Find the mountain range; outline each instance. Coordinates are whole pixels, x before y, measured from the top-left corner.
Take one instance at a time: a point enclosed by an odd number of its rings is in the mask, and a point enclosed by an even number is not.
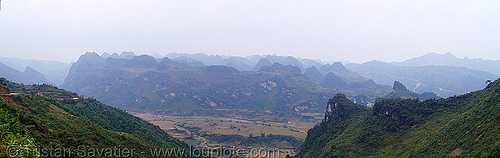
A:
[[[393,87],[393,91],[385,96],[383,98],[398,98],[408,99],[410,98],[423,100],[432,99],[439,99],[442,97],[437,96],[435,93],[431,92],[425,92],[421,94],[416,93],[408,90],[403,84],[398,81],[395,81]],[[377,99],[383,99],[381,98],[379,98]]]
[[[358,84],[369,81],[371,79],[378,84],[390,86],[393,81],[397,80],[408,86],[411,90],[419,93],[428,92],[433,92],[437,94],[441,97],[447,97],[466,93],[484,88],[484,81],[496,78],[499,73],[496,69],[500,61],[478,59],[458,58],[449,53],[443,54],[429,53],[423,56],[410,59],[400,62],[384,63],[386,62],[373,61],[361,64],[350,63],[345,66],[339,62],[326,63],[319,60],[296,58],[289,56],[265,55],[262,56],[258,55],[243,57],[219,55],[193,54],[170,53],[166,55],[161,55],[157,53],[153,53],[152,55],[159,63],[165,56],[176,63],[198,67],[209,66],[225,66],[234,68],[240,72],[255,72],[260,70],[264,66],[272,66],[275,62],[285,66],[290,65],[298,67],[303,74],[312,79],[320,83],[324,86],[331,85],[332,83],[323,84],[324,77],[328,75],[329,78],[337,76],[348,84]],[[28,81],[33,79],[33,77],[22,77],[22,75],[17,75],[3,76],[12,79],[18,82],[27,84],[34,83],[48,83],[56,85],[61,85],[69,73],[69,69],[74,63],[65,63],[53,61],[19,59],[17,58],[0,58],[0,62],[20,72],[24,71],[28,66],[32,69],[36,70],[45,76],[46,80]],[[121,54],[115,53],[112,54],[104,53],[100,56],[104,59],[112,58],[129,60],[138,55],[133,52],[122,52]],[[338,84],[345,87],[345,83],[339,82]]]
[[[486,60],[479,58],[469,59],[468,57],[460,58],[455,57],[453,54],[449,53],[441,54],[433,53],[429,53],[422,56],[406,60],[402,62],[393,62],[393,64],[404,66],[427,66],[429,65],[444,66],[463,67],[473,69],[484,71],[500,76],[500,70],[497,68],[500,67],[500,60]]]
[[[391,85],[395,81],[399,81],[408,87],[409,89],[418,93],[433,92],[437,94],[441,97],[446,97],[463,94],[469,92],[479,90],[486,86],[485,81],[488,80],[497,79],[496,75],[483,71],[461,67],[443,66],[436,66],[432,65],[426,66],[401,66],[394,64],[377,61],[372,61],[361,64],[347,64],[346,66],[348,69],[368,78],[372,79],[377,83],[384,85]]]
[[[270,66],[275,62],[284,65],[289,65],[296,66],[307,76],[321,83],[324,76],[331,72],[340,77],[347,83],[360,83],[365,82],[371,79],[378,84],[390,86],[396,80],[406,85],[413,91],[418,93],[433,92],[437,94],[441,97],[447,97],[462,94],[481,89],[485,87],[484,81],[494,79],[498,77],[498,72],[495,68],[499,66],[500,61],[462,58],[462,59],[457,58],[450,53],[443,54],[429,53],[423,56],[414,58],[401,62],[396,62],[388,63],[375,61],[359,64],[350,63],[345,66],[339,62],[326,63],[318,60],[296,58],[289,56],[281,56],[273,55],[240,57],[199,54],[188,54],[170,53],[165,56],[174,59],[191,60],[191,62],[198,62],[206,66],[211,65],[223,65],[235,68],[240,71],[259,71],[262,66]],[[320,73],[312,71],[315,67]],[[305,72],[308,68],[311,72]]]
[[[440,97],[446,97],[462,94],[484,88],[486,80],[497,78],[492,74],[487,72],[465,68],[446,66],[400,66],[395,64],[375,61],[362,64],[349,64],[345,66],[341,63],[323,64],[318,61],[279,56],[255,56],[243,57],[221,56],[211,56],[203,54],[181,54],[173,53],[166,55],[171,57],[156,58],[146,55],[137,56],[132,52],[124,52],[120,54],[105,54],[101,56],[95,53],[87,53],[81,56],[78,61],[73,64],[62,87],[77,92],[86,96],[93,96],[108,104],[129,110],[168,109],[191,108],[239,108],[278,111],[317,111],[321,109],[318,105],[327,101],[328,96],[332,96],[339,91],[345,93],[350,99],[366,106],[372,106],[376,98],[383,97],[391,93],[391,88],[383,85],[391,85],[395,80],[409,86],[410,90],[418,93],[433,92]],[[218,63],[227,65],[214,65]],[[256,108],[262,106],[267,108]]]
[[[6,65],[2,63],[0,63],[0,77],[8,78],[13,81],[22,83],[27,84],[35,84],[52,83],[46,79],[45,76],[32,68],[28,66],[27,66],[23,72],[21,72]]]
[[[2,57],[4,58],[0,58],[0,62],[18,71],[23,71],[29,67],[43,75],[47,79],[36,83],[48,83],[56,85],[62,84],[64,80],[68,73],[71,63],[67,63],[55,61],[40,60],[28,59],[12,58],[8,58]],[[29,84],[31,82],[15,81],[19,83]],[[10,77],[4,76],[6,77],[10,79]]]
[[[352,98],[357,97],[358,102],[368,104],[373,102],[375,98],[381,97],[390,91],[389,87],[378,85],[370,80],[354,80],[338,77],[324,78],[325,83],[315,81],[302,74],[299,67],[291,65],[283,65],[276,62],[271,65],[262,65],[258,71],[247,71],[241,72],[234,68],[226,66],[205,66],[184,60],[180,61],[166,57],[162,59],[156,59],[148,55],[135,56],[130,59],[118,58],[104,58],[95,53],[86,53],[71,67],[70,72],[62,87],[79,93],[86,96],[92,96],[107,104],[128,110],[143,110],[148,111],[162,109],[217,108],[234,108],[258,110],[285,111],[318,111],[318,105],[325,101],[336,92],[344,91]],[[335,67],[340,67],[339,75],[349,74],[342,64],[338,63],[332,68],[324,68],[332,73],[336,71]],[[327,83],[346,82],[342,86]],[[363,91],[363,96],[356,91]],[[369,86],[359,86],[364,84]]]

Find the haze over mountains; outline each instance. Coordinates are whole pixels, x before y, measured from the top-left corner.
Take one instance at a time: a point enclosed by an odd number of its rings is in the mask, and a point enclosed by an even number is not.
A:
[[[277,112],[296,111],[302,111],[306,110],[315,111],[319,110],[319,104],[335,93],[343,91],[352,98],[357,97],[360,103],[368,104],[373,103],[374,99],[382,96],[389,91],[389,87],[384,87],[366,79],[362,80],[358,79],[363,77],[352,78],[345,68],[339,62],[340,69],[330,68],[323,68],[331,74],[326,76],[323,82],[317,82],[302,74],[298,66],[281,64],[276,62],[271,65],[267,64],[260,67],[258,71],[242,71],[226,66],[206,66],[197,60],[182,58],[170,59],[166,57],[162,59],[156,59],[148,55],[135,56],[130,59],[118,58],[104,58],[94,53],[86,53],[73,65],[62,87],[78,92],[86,96],[93,96],[108,104],[130,110],[144,110],[148,111],[161,109],[212,108],[239,108],[255,110],[269,110]],[[328,77],[337,72],[341,76],[347,76],[344,78],[338,77]],[[289,56],[285,61],[292,61]],[[260,63],[268,59],[260,59]],[[361,95],[360,91],[366,93]],[[359,86],[364,84],[369,86]]]
[[[8,66],[2,63],[0,63],[0,76],[3,77],[7,78],[13,81],[28,84],[34,84],[51,83],[45,77],[45,76],[32,68],[28,66],[26,68],[23,72],[19,71]]]
[[[351,70],[356,72],[363,76],[373,79],[376,82],[385,85],[389,85],[393,83],[393,81],[397,80],[404,84],[411,90],[419,93],[428,92],[433,92],[443,97],[447,97],[461,94],[477,90],[486,87],[485,80],[496,79],[496,75],[486,72],[462,67],[440,66],[403,66],[377,61],[373,61],[362,64],[348,64],[346,67]]]
[[[401,83],[399,81],[395,81],[393,87],[393,91],[385,96],[383,97],[386,98],[394,98],[413,99],[418,99],[422,100],[433,99],[441,99],[441,97],[437,96],[435,93],[431,92],[425,92],[421,94],[416,93],[409,90]],[[377,98],[380,99],[382,98]]]
[[[51,84],[58,85],[62,84],[67,75],[68,72],[71,65],[70,63],[66,63],[55,61],[38,60],[30,59],[8,58],[0,58],[0,62],[18,71],[23,71],[29,67],[37,72],[42,74],[47,79],[38,80],[35,82],[26,82],[22,80],[15,80],[16,82],[21,83],[27,84],[32,83],[47,83]],[[8,78],[10,77],[4,76]]]
[[[132,52],[124,52],[119,55],[115,53],[99,55],[95,53],[86,53],[72,66],[62,87],[75,91],[86,96],[93,96],[108,104],[131,110],[176,109],[188,107],[195,108],[240,108],[281,111],[316,111],[321,110],[319,103],[324,102],[332,95],[339,92],[345,93],[351,99],[363,105],[368,106],[372,105],[376,98],[388,95],[391,91],[390,85],[396,80],[408,86],[410,90],[418,93],[433,92],[442,98],[474,91],[485,87],[485,80],[495,79],[496,75],[487,72],[460,67],[442,66],[402,66],[392,63],[386,63],[374,61],[362,64],[348,64],[346,69],[342,63],[323,64],[321,61],[271,55],[267,56],[236,57],[230,56],[211,56],[203,54],[182,54],[172,53],[162,58],[156,58],[145,55],[137,56]],[[263,103],[268,108],[257,108]],[[155,57],[163,57],[156,53]]]
[[[498,70],[494,68],[499,66],[500,61],[485,60],[479,59],[461,59],[454,57],[451,53],[443,54],[429,53],[423,56],[414,58],[401,62],[384,63],[386,62],[373,61],[361,64],[350,63],[345,66],[339,62],[330,64],[317,60],[272,55],[262,56],[255,55],[246,57],[226,56],[209,55],[203,54],[188,54],[170,53],[164,56],[157,53],[152,53],[156,61],[161,62],[162,57],[167,57],[174,62],[195,67],[199,67],[213,65],[222,65],[234,68],[240,72],[244,72],[251,71],[256,72],[267,67],[272,67],[274,63],[278,63],[284,66],[290,65],[296,67],[302,74],[326,87],[345,88],[350,84],[370,83],[369,80],[372,79],[374,83],[391,86],[393,82],[397,80],[406,85],[409,89],[418,93],[429,92],[433,92],[442,97],[446,97],[481,89],[485,86],[484,81],[497,78]],[[23,71],[29,66],[29,70],[36,70],[45,76],[37,75],[30,77],[24,77],[11,69],[5,68],[1,75],[8,78],[12,78],[14,81],[27,84],[32,83],[46,83],[60,85],[68,75],[71,64],[50,61],[28,60],[12,58],[1,58],[0,62],[4,63],[9,66],[19,71]],[[132,52],[122,52],[121,54],[113,53],[114,54],[103,53],[101,58],[105,59],[110,58],[131,59],[136,55]],[[391,90],[387,86],[384,90]]]
[[[393,62],[393,64],[404,66],[417,66],[440,65],[445,66],[462,67],[485,71],[496,75],[500,75],[500,69],[498,69],[500,66],[500,60],[486,60],[479,58],[469,59],[467,56],[461,59],[456,57],[450,53],[441,54],[433,53],[428,53],[428,54],[401,62]]]

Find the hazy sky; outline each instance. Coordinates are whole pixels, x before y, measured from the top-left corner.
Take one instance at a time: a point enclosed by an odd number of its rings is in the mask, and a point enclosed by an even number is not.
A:
[[[365,62],[370,60],[399,61],[431,52],[442,53],[450,52],[459,57],[467,57],[500,60],[500,0],[320,0],[248,0],[244,1],[234,0],[92,0],[2,0],[0,15],[0,57],[14,57],[64,61],[76,61],[80,55],[88,51],[100,53],[106,52],[110,53],[126,51],[133,51],[137,54],[148,54],[155,52],[166,54],[170,52],[189,53],[200,53],[245,56],[255,54],[271,54],[286,55],[314,59],[359,62]]]

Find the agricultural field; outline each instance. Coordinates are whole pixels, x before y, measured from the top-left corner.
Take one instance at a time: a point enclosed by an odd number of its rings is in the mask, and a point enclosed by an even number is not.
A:
[[[222,146],[228,147],[235,146],[245,148],[259,147],[268,148],[276,148],[293,151],[304,141],[307,134],[307,130],[311,128],[316,124],[320,122],[324,114],[320,113],[302,113],[294,115],[282,115],[269,112],[264,112],[260,113],[248,110],[232,109],[213,109],[202,111],[193,111],[177,113],[160,112],[160,113],[131,113],[136,116],[146,120],[158,126],[173,136],[194,145],[213,147]]]

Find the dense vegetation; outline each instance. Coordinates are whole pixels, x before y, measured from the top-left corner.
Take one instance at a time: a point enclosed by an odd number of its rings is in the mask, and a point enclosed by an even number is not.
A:
[[[36,151],[33,149],[40,148],[54,148],[68,149],[72,151],[74,158],[78,152],[89,156],[90,152],[86,153],[81,153],[78,147],[82,145],[85,149],[126,148],[136,151],[132,153],[136,156],[149,156],[149,148],[184,148],[188,145],[171,137],[165,132],[158,127],[115,108],[110,107],[100,103],[93,99],[69,99],[60,101],[48,96],[32,95],[37,93],[75,97],[76,94],[64,91],[49,85],[31,85],[27,86],[5,81],[3,78],[1,84],[3,88],[8,85],[11,91],[21,93],[16,95],[2,95],[0,98],[0,157],[4,157],[8,156],[7,149],[11,144],[21,148],[18,156],[22,157],[33,156],[46,156],[53,157],[58,155],[47,155],[51,152]]]
[[[364,108],[351,102],[340,95],[330,100],[328,107],[333,107],[332,112],[327,112],[325,121],[308,131],[308,136],[297,157],[366,157],[370,156],[381,157],[431,157],[454,156],[479,157],[500,157],[500,79],[488,85],[484,90],[459,96],[451,97],[447,99],[431,99],[423,101],[416,99],[385,99],[376,103],[373,108]]]
[[[170,147],[187,146],[187,145],[168,135],[165,131],[161,129],[157,126],[155,126],[148,122],[137,117],[131,115],[122,110],[112,107],[103,104],[92,98],[88,98],[86,99],[81,99],[77,101],[73,100],[67,100],[63,101],[63,109],[76,116],[86,118],[91,121],[95,124],[100,126],[105,129],[115,131],[130,133],[136,135],[144,140],[149,143],[154,144],[165,147]]]

